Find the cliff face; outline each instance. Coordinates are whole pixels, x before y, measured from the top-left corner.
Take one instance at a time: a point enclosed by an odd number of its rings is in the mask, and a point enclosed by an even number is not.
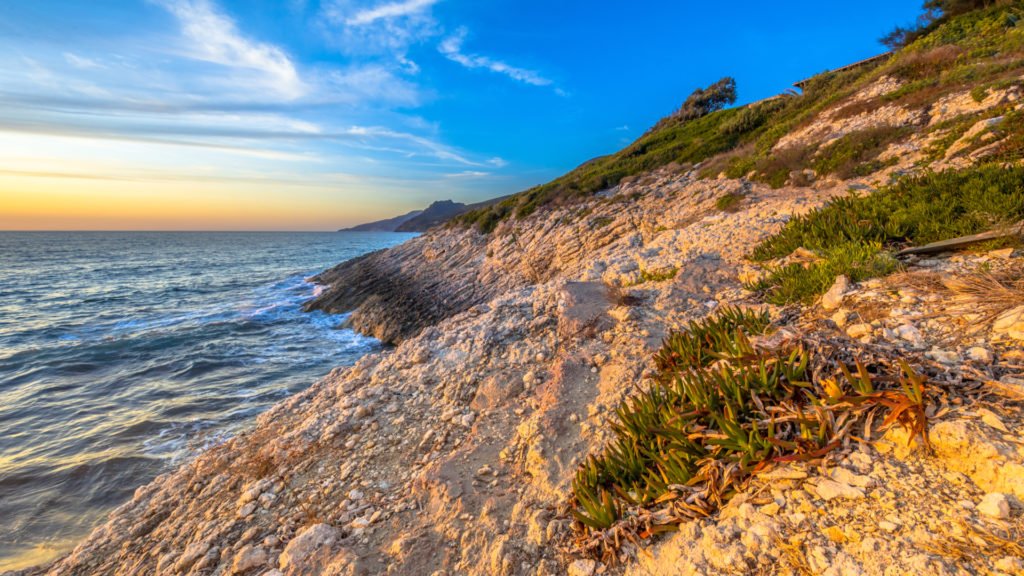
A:
[[[812,305],[769,306],[747,286],[779,263],[757,264],[747,259],[756,246],[794,218],[852,191],[870,192],[905,173],[976,164],[1014,133],[988,133],[993,118],[1020,113],[1019,83],[1004,83],[977,94],[967,85],[928,100],[898,101],[907,83],[882,75],[793,125],[776,151],[818,149],[864,130],[900,129],[858,176],[795,173],[778,188],[751,178],[707,177],[702,167],[665,166],[573,203],[547,206],[522,219],[504,218],[489,235],[467,227],[439,227],[398,247],[340,264],[316,278],[327,288],[309,307],[351,314],[354,327],[398,345],[341,369],[260,417],[254,428],[143,488],[66,558],[33,574],[473,574],[710,574],[715,573],[888,574],[1024,573],[1020,503],[1024,496],[1024,352],[1024,286],[1005,279],[1024,278],[1024,259],[1012,249],[903,259],[900,275],[843,284]],[[904,429],[876,422],[860,441],[849,439],[813,462],[780,462],[752,478],[719,512],[684,523],[671,535],[642,534],[605,558],[584,557],[574,546],[580,528],[570,513],[573,478],[581,461],[607,444],[619,402],[646,387],[654,353],[665,334],[728,304],[768,309],[782,337],[814,338],[859,357],[900,356],[928,378],[938,399],[928,407],[928,450],[915,446]],[[997,289],[1008,309],[984,315],[965,287],[987,277],[1003,279]],[[784,261],[809,266],[818,255],[796,251]]]

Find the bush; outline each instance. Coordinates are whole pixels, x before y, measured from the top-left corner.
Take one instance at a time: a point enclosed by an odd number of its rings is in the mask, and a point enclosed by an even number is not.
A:
[[[744,196],[742,194],[735,192],[731,192],[723,195],[716,200],[716,209],[727,212],[733,212],[737,211]]]
[[[766,333],[770,327],[769,317],[763,312],[724,308],[709,318],[691,323],[686,331],[671,333],[654,359],[656,374],[648,389],[618,405],[611,426],[615,437],[600,454],[588,457],[572,481],[573,506],[579,545],[586,553],[612,559],[619,541],[635,541],[635,533],[651,534],[667,530],[688,519],[708,516],[740,489],[746,478],[778,461],[819,459],[851,433],[853,423],[887,411],[884,427],[899,421],[916,437],[925,435],[924,380],[904,363],[902,376],[877,379],[881,382],[898,382],[888,390],[877,390],[871,372],[858,362],[855,373],[843,366],[837,371],[832,364],[823,374],[812,368],[811,353],[801,346],[767,349],[755,347],[749,337]],[[656,506],[654,514],[640,515],[639,510]]]
[[[837,274],[848,274],[854,281],[889,273],[897,268],[890,252],[908,244],[917,245],[981,232],[1001,224],[1017,222],[1024,218],[1024,167],[1005,168],[996,164],[964,170],[935,173],[903,180],[870,196],[851,196],[835,200],[822,208],[789,221],[783,229],[757,246],[751,256],[755,260],[764,261],[789,255],[799,247],[816,253],[822,260],[807,267],[789,266],[772,271],[766,278],[751,288],[763,291],[768,300],[779,304],[800,301],[807,302],[828,289]]]

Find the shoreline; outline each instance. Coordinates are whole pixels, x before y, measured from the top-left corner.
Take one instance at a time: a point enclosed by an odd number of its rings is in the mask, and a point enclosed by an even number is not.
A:
[[[927,146],[920,143],[867,176],[774,187],[742,178],[704,178],[696,168],[663,167],[589,198],[501,221],[488,236],[468,228],[440,227],[394,248],[347,261],[316,277],[330,286],[306,308],[350,312],[353,327],[397,345],[332,373],[262,414],[252,429],[142,488],[72,552],[51,567],[27,574],[238,574],[251,576],[384,574],[570,576],[704,574],[728,571],[837,574],[954,573],[970,570],[1012,574],[1024,571],[1024,553],[1017,544],[1024,487],[1024,401],[1023,306],[983,320],[950,303],[967,302],[963,286],[984,277],[1021,278],[1024,268],[1019,249],[905,257],[897,273],[854,281],[830,274],[827,294],[812,301],[772,306],[751,286],[777,269],[807,270],[822,257],[801,246],[768,263],[751,262],[750,253],[789,222],[855,190],[876,190],[927,158]],[[763,309],[776,331],[751,345],[816,341],[840,358],[903,359],[930,384],[924,435],[911,434],[897,422],[873,423],[812,458],[781,458],[746,478],[707,512],[674,524],[652,522],[650,529],[588,555],[580,541],[617,538],[616,529],[586,531],[574,515],[574,480],[581,461],[609,445],[623,401],[644,391],[656,372],[651,359],[667,335],[725,308]],[[858,116],[836,118],[831,108],[786,138],[790,144],[907,118],[920,123],[921,114],[887,106]],[[874,97],[899,88],[884,78],[864,90]],[[975,111],[984,105],[966,93],[950,98]],[[656,512],[639,506],[630,509],[624,523]],[[1011,91],[985,98],[993,107]]]

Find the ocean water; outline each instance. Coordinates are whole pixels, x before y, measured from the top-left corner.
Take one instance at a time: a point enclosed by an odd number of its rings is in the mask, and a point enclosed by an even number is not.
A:
[[[299,306],[319,289],[305,278],[340,261],[407,240],[412,234],[374,233],[0,233],[0,571],[47,561],[68,550],[140,485],[209,446],[222,442],[275,402],[308,386],[335,366],[350,364],[380,344],[339,326],[344,317],[302,312]]]

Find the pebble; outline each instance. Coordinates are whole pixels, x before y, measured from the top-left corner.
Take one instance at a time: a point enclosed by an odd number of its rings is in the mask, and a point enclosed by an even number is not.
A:
[[[860,499],[865,497],[864,492],[859,488],[835,481],[827,478],[820,479],[814,489],[818,496],[826,501],[836,499]]]
[[[878,527],[883,530],[890,533],[895,532],[898,528],[897,524],[884,520],[878,523]]]
[[[986,495],[977,506],[978,512],[995,519],[1005,519],[1009,517],[1010,513],[1010,506],[1009,501],[1006,495],[998,492],[994,492]]]
[[[264,566],[268,561],[268,555],[265,549],[261,547],[248,545],[242,548],[235,557],[232,566],[232,574],[241,574],[255,568]]]
[[[904,324],[896,328],[896,332],[900,339],[906,341],[916,348],[922,347],[925,345],[923,336],[917,328],[909,324]]]
[[[247,517],[254,513],[256,507],[256,503],[251,502],[238,509],[237,516],[243,518]]]
[[[839,309],[831,316],[831,320],[840,328],[844,328],[848,322],[849,314],[847,310],[843,309]]]
[[[993,355],[989,350],[983,347],[977,346],[967,349],[967,356],[972,360],[984,364],[991,364],[993,360]]]
[[[857,339],[872,334],[872,328],[869,324],[863,323],[858,323],[850,326],[846,329],[846,332],[849,337]]]
[[[993,324],[992,331],[997,334],[1005,335],[1012,339],[1019,340],[1024,340],[1024,305],[1009,310],[1001,314]]]
[[[934,348],[925,354],[925,356],[940,363],[950,365],[960,363],[960,358],[958,354],[951,351]]]
[[[849,287],[849,279],[844,275],[838,275],[830,289],[822,296],[821,303],[823,309],[827,311],[835,310],[841,306],[845,294]]]
[[[569,565],[568,570],[568,576],[590,576],[594,575],[597,569],[597,565],[596,561],[589,559],[579,559],[581,560],[576,560]]]

